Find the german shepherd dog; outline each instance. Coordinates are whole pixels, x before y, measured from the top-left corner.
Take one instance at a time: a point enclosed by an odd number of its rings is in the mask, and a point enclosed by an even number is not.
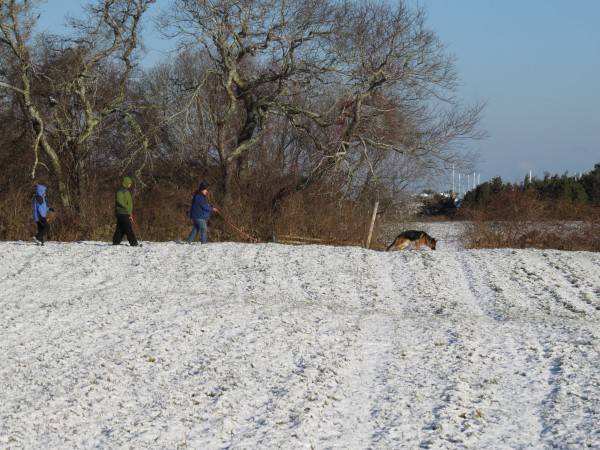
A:
[[[423,231],[411,230],[403,232],[397,236],[391,244],[387,247],[386,251],[404,250],[413,242],[418,251],[424,244],[434,250],[436,249],[436,240]]]

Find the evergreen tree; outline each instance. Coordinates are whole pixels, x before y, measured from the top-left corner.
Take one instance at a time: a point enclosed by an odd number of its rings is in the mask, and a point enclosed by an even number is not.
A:
[[[586,174],[581,177],[581,182],[586,192],[588,199],[588,201],[596,205],[600,205],[600,163],[595,165],[594,170]]]
[[[505,192],[511,189],[515,189],[521,192],[532,190],[538,195],[541,200],[561,200],[583,204],[590,203],[600,206],[600,163],[597,163],[592,171],[581,176],[570,176],[566,171],[563,175],[545,173],[543,179],[525,177],[520,184],[505,183],[500,177],[494,177],[489,181],[481,184],[475,189],[468,192],[464,198],[465,204],[480,208],[484,208],[489,205],[495,195]]]

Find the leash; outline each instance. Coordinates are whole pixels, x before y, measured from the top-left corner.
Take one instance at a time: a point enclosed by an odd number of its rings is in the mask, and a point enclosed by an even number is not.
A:
[[[254,243],[258,243],[261,241],[260,240],[250,235],[237,226],[225,217],[223,214],[219,213],[219,214],[222,218],[226,224],[236,231],[242,236],[251,241]],[[219,211],[221,211],[219,207]]]
[[[258,243],[261,242],[259,239],[249,234],[243,230],[238,226],[237,226],[232,222],[223,214],[220,206],[212,202],[212,206],[217,208],[219,216],[222,218],[225,223],[243,237],[254,243]]]

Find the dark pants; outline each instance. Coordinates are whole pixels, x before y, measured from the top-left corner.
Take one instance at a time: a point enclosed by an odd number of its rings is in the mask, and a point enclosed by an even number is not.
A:
[[[126,235],[130,245],[133,246],[137,246],[138,244],[135,234],[134,234],[130,218],[130,216],[126,214],[117,214],[116,217],[117,223],[115,232],[113,236],[113,245],[118,245],[122,242],[123,235]]]
[[[50,226],[44,217],[41,220],[36,223],[37,227],[37,233],[34,237],[43,244],[44,243],[46,239],[46,235],[48,234],[50,227]]]

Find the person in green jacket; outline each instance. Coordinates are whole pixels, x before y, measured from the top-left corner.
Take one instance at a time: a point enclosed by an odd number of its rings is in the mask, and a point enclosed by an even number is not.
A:
[[[130,190],[129,189],[133,183],[132,179],[126,175],[122,181],[122,186],[116,193],[116,199],[115,210],[117,223],[115,232],[113,236],[113,245],[118,245],[122,242],[123,235],[126,235],[131,246],[137,246],[138,242],[134,233],[132,225],[133,221],[132,213],[133,209],[133,202]]]

